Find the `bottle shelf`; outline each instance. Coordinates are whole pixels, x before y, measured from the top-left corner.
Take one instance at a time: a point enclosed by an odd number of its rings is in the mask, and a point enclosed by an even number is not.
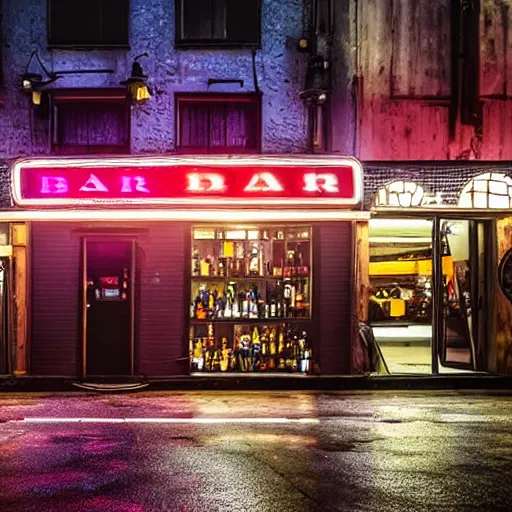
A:
[[[218,371],[237,372],[281,371],[307,373],[312,363],[312,262],[312,226],[218,226],[205,225],[192,227],[190,285],[190,310],[188,315],[190,368],[192,372]]]
[[[313,319],[310,316],[306,317],[298,317],[282,318],[284,317],[276,318],[275,317],[269,318],[231,318],[227,319],[223,318],[217,319],[196,319],[194,318],[190,319],[190,324],[193,325],[222,324],[238,324],[242,325],[249,324],[281,324],[292,323],[309,322]]]

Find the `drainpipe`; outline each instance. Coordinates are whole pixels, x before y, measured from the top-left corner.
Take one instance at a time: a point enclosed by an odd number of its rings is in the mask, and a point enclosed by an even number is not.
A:
[[[331,89],[331,74],[330,70],[332,53],[333,23],[333,0],[311,0],[309,6],[311,11],[309,32],[310,36],[308,47],[309,51],[308,66],[306,72],[304,90],[299,94],[307,109],[308,129],[308,136],[307,149],[309,153],[315,153],[315,134],[319,118],[323,124],[322,129],[324,151],[329,147],[327,134],[329,125],[328,100]],[[322,116],[317,115],[319,108],[323,108],[326,115]],[[304,11],[308,7],[307,0],[304,4]]]

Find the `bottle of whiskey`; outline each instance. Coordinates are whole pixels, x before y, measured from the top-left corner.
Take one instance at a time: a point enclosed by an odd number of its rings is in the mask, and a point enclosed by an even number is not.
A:
[[[220,369],[223,373],[224,372],[228,371],[231,353],[231,351],[228,347],[228,342],[226,337],[223,337],[222,339],[221,346],[222,344],[221,355]]]
[[[269,349],[268,368],[271,370],[276,368],[277,347],[276,342],[276,334],[275,327],[272,327],[269,334]]]
[[[255,242],[252,247],[248,260],[248,276],[257,276],[261,275],[260,270],[260,251],[258,246]]]

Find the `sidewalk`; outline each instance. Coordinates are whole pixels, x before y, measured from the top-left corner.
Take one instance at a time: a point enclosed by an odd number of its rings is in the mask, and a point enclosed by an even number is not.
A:
[[[0,377],[0,392],[44,392],[77,391],[81,392],[85,390],[105,392],[136,391],[140,390],[153,391],[221,390],[225,391],[276,390],[288,391],[297,390],[327,391],[346,390],[406,390],[481,389],[485,390],[512,389],[512,375],[460,374],[439,375],[435,376],[429,375],[319,376],[307,376],[287,374],[267,375],[258,374],[250,375],[245,374],[229,375],[210,374],[166,378],[157,378],[147,379],[140,377],[118,379],[109,378],[81,380],[68,377],[52,376],[39,377],[35,376],[12,377],[8,376]]]

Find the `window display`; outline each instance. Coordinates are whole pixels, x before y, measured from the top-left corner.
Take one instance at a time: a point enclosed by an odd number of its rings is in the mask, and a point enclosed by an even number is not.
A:
[[[232,371],[237,372],[260,371],[309,371],[311,357],[310,321],[311,315],[311,227],[251,227],[217,228],[207,227],[193,227],[191,259],[190,346],[191,371]]]

